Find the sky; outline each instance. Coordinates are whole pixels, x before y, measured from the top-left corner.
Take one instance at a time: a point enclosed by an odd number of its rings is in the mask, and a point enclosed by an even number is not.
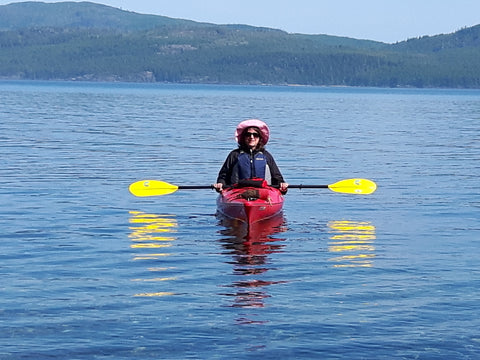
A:
[[[480,24],[480,0],[240,0],[93,0],[89,1],[144,14],[152,14],[217,24],[243,24],[281,29],[290,33],[321,34],[350,37],[357,39],[365,39],[392,43],[426,35],[434,35],[451,33],[462,28]],[[0,0],[0,5],[23,1]],[[52,0],[43,0],[43,2],[59,2]]]

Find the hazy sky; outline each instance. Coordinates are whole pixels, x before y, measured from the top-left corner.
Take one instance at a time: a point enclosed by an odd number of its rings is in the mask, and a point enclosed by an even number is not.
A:
[[[480,0],[240,0],[95,0],[90,1],[140,13],[153,14],[218,24],[244,24],[281,29],[291,33],[322,34],[352,37],[358,39],[368,39],[391,43],[425,35],[433,35],[450,33],[462,28],[480,24]],[[10,1],[0,0],[0,5],[21,1]],[[43,2],[58,2],[49,0]]]

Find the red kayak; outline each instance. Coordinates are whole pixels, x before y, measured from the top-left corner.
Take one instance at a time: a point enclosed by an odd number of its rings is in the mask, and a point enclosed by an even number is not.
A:
[[[261,188],[251,187],[231,188],[223,190],[217,199],[217,208],[220,213],[232,219],[237,219],[248,224],[253,224],[260,221],[271,218],[282,212],[284,197],[278,189],[269,186]]]

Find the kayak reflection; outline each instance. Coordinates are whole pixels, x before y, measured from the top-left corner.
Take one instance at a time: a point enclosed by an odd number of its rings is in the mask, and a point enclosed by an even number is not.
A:
[[[329,252],[340,255],[329,259],[335,263],[333,267],[372,267],[375,256],[375,249],[374,242],[376,238],[376,228],[371,222],[357,221],[330,221],[327,225],[330,234],[329,248]]]
[[[149,262],[169,256],[170,254],[166,249],[172,246],[172,242],[176,240],[176,234],[178,225],[174,215],[166,215],[150,214],[138,211],[130,211],[129,228],[131,232],[129,236],[132,242],[130,246],[134,251],[133,261],[142,261]],[[143,278],[132,279],[132,281],[141,282],[148,282],[155,284],[155,288],[158,288],[158,282],[166,282],[177,279],[175,277],[164,275],[170,272],[172,268],[166,267],[152,266],[147,269],[156,275]],[[135,294],[135,296],[140,296],[145,297],[175,295],[168,291],[153,291]]]
[[[286,231],[286,227],[283,215],[280,214],[276,216],[248,226],[243,222],[231,219],[218,215],[220,225],[226,227],[218,232],[224,236],[220,241],[225,254],[232,256],[233,261],[226,261],[233,265],[233,274],[242,277],[230,284],[224,286],[227,288],[233,288],[233,292],[228,292],[220,294],[233,298],[233,302],[228,306],[246,308],[264,307],[264,299],[269,297],[265,287],[276,284],[282,283],[285,281],[274,281],[265,279],[265,273],[272,269],[269,259],[269,254],[282,252],[285,245],[281,243],[286,239],[276,238],[273,235]],[[241,322],[246,322],[251,323],[252,321],[244,318]]]

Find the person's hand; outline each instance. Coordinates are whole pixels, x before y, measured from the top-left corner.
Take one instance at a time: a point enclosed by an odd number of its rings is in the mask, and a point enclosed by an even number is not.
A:
[[[290,184],[284,182],[282,183],[280,183],[279,188],[280,191],[285,194],[286,193],[288,189],[288,185]]]
[[[217,192],[221,192],[223,189],[223,184],[221,183],[215,183],[217,184],[213,184],[213,186]]]

